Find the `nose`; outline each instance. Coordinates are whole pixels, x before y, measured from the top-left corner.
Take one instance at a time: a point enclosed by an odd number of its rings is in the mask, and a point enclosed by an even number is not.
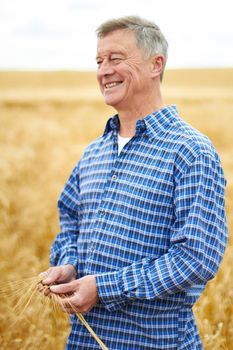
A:
[[[101,77],[113,74],[114,72],[114,71],[113,67],[109,61],[105,60],[99,65],[97,72],[97,76],[98,78]]]

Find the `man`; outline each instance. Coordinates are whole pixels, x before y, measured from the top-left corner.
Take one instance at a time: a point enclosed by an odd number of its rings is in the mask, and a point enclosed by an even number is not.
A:
[[[171,349],[202,349],[192,310],[193,305],[204,289],[207,281],[215,276],[225,249],[227,238],[224,203],[225,180],[219,158],[211,142],[204,136],[183,121],[179,116],[175,106],[164,106],[160,86],[167,57],[167,42],[160,30],[155,24],[137,17],[125,17],[107,22],[98,27],[97,66],[97,79],[106,104],[113,106],[118,113],[108,121],[103,135],[88,146],[67,182],[59,200],[61,231],[51,248],[51,267],[43,284],[59,284],[50,288],[53,293],[69,293],[63,304],[63,310],[72,314],[75,310],[86,314],[87,321],[110,350]],[[99,349],[98,344],[78,321],[76,315],[71,315],[72,328],[67,344],[67,349]]]

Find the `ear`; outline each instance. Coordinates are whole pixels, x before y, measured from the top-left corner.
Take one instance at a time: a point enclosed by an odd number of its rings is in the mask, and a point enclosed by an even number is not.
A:
[[[162,55],[151,56],[151,69],[152,77],[155,77],[160,76],[163,70],[165,61],[165,57]]]

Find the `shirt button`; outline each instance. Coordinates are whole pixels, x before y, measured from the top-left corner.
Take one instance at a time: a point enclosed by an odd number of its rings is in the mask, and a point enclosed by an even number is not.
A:
[[[94,242],[90,242],[90,244],[88,248],[88,250],[90,254],[94,252],[95,250],[95,243]]]
[[[100,210],[99,213],[102,217],[105,213],[105,211],[104,210]]]
[[[115,173],[112,177],[112,180],[116,180],[117,179],[117,175]]]

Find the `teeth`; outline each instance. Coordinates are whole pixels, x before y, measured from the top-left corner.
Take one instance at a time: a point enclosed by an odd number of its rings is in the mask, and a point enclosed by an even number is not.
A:
[[[113,82],[105,84],[106,89],[107,88],[111,88],[116,86],[121,83],[119,82]]]

